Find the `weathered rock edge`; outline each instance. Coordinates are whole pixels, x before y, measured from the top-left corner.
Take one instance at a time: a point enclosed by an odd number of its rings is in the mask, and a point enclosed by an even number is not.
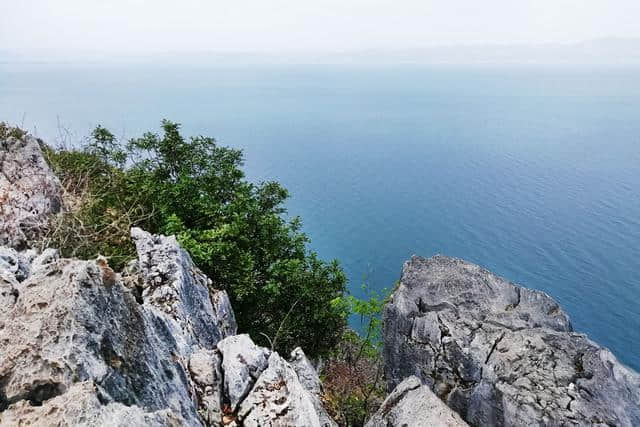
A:
[[[364,426],[371,427],[383,426],[390,427],[413,426],[464,427],[468,425],[453,411],[435,395],[427,386],[423,385],[417,377],[411,376],[402,381],[386,398],[379,409]]]
[[[0,246],[7,246],[20,249],[26,248],[30,241],[37,239],[46,228],[49,217],[60,210],[62,189],[57,177],[53,174],[43,157],[38,140],[31,136],[27,135],[22,138],[9,137],[0,141]]]
[[[545,293],[517,286],[476,265],[454,258],[439,256],[427,259],[415,256],[404,265],[401,279],[383,313],[383,328],[385,373],[389,389],[393,389],[407,377],[415,375],[471,425],[601,425],[640,426],[640,375],[618,362],[610,351],[589,340],[584,334],[574,333],[568,317],[555,301]]]
[[[134,272],[123,277],[110,269],[104,260],[86,261],[59,258],[57,251],[51,249],[39,254],[32,250],[20,252],[6,247],[0,248],[0,425],[121,425],[133,426],[278,425],[335,426],[322,407],[317,390],[302,384],[320,384],[319,379],[301,350],[297,350],[291,364],[269,350],[255,346],[247,335],[236,335],[236,322],[225,291],[209,292],[209,280],[192,262],[173,237],[156,236],[134,228],[132,234],[138,253],[138,261],[128,269]],[[239,395],[232,384],[242,384]]]

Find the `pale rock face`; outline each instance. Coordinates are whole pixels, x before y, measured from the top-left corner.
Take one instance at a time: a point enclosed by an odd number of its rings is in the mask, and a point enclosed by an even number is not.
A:
[[[238,335],[225,338],[217,344],[222,361],[221,366],[224,378],[224,396],[230,404],[229,412],[234,413],[232,422],[236,425],[253,426],[313,426],[332,427],[337,425],[328,415],[321,402],[321,387],[319,378],[301,349],[297,349],[292,353],[293,359],[289,363],[277,354],[254,344],[248,335]]]
[[[221,374],[214,372],[202,376],[202,354],[209,354],[213,360],[209,366],[216,367],[215,345],[230,332],[235,332],[233,313],[227,309],[224,320],[217,318],[206,287],[206,278],[193,265],[186,254],[174,243],[137,231],[138,242],[143,242],[142,256],[154,256],[166,273],[158,281],[157,276],[147,276],[148,270],[142,270],[142,283],[153,283],[153,292],[146,288],[142,305],[116,274],[104,264],[88,261],[59,259],[56,251],[47,250],[37,257],[7,249],[0,250],[0,349],[0,424],[8,426],[17,413],[26,414],[25,405],[44,405],[57,398],[57,402],[73,396],[67,394],[77,382],[91,382],[100,390],[99,399],[107,405],[114,403],[135,407],[144,419],[146,413],[167,410],[188,425],[201,425],[200,408],[212,418],[220,414],[219,399],[207,383],[212,375],[218,381]],[[220,290],[216,304],[230,307],[226,293]],[[157,300],[153,295],[168,295],[166,300]],[[103,408],[88,405],[86,411]],[[224,330],[216,329],[219,324],[226,325]],[[97,413],[92,415],[98,419],[103,415]]]
[[[278,426],[298,426],[321,427],[320,418],[314,406],[311,394],[303,387],[291,365],[284,360],[276,353],[271,353],[267,367],[260,375],[248,396],[241,404],[238,414],[245,427]]]
[[[323,387],[319,377],[316,371],[300,347],[292,351],[289,362],[296,373],[300,382],[305,389],[310,393],[313,405],[318,415],[321,426],[326,427],[338,426],[328,414],[322,403]]]
[[[428,259],[414,257],[405,264],[400,283],[384,310],[384,346],[385,372],[390,390],[409,376],[415,375],[471,425],[524,425],[605,424],[621,426],[640,426],[640,376],[617,361],[612,354],[583,335],[573,332],[568,316],[549,296],[541,292],[519,287],[477,266],[458,259],[438,256]]]
[[[225,336],[236,334],[236,322],[226,291],[216,291],[211,299],[208,286],[209,280],[193,263],[190,257],[179,245],[173,236],[152,235],[138,228],[134,228],[130,231],[138,252],[138,268],[143,278],[142,285],[142,297],[148,309],[166,320],[174,338],[187,338],[187,342],[179,341],[178,346],[186,348],[197,346],[210,349]],[[215,308],[211,300],[215,300]]]
[[[294,350],[292,365],[276,354],[253,343],[248,335],[235,335],[237,325],[225,291],[214,291],[211,298],[207,288],[208,280],[195,266],[173,238],[151,235],[140,230],[132,230],[139,257],[132,281],[142,288],[142,298],[102,261],[61,260],[56,250],[47,250],[38,256],[32,251],[19,252],[9,248],[0,248],[0,412],[0,426],[25,425],[100,425],[167,426],[234,425],[292,425],[335,426],[320,403],[321,385],[317,375],[301,349]]]
[[[198,412],[202,420],[208,425],[219,425],[222,423],[223,411],[223,375],[221,369],[221,362],[219,353],[214,350],[199,350],[192,354],[189,361],[189,368],[196,390],[196,394],[198,397]]]
[[[316,395],[320,396],[322,393],[322,384],[315,370],[301,348],[298,347],[292,351],[290,357],[290,362],[295,371],[300,381],[307,390]]]
[[[229,337],[219,342],[217,347],[222,356],[222,368],[225,374],[224,383],[224,390],[229,399],[232,411],[236,410],[238,406],[245,398],[258,377],[267,365],[270,352],[266,349],[255,345],[248,335],[243,334]]]
[[[19,249],[27,248],[30,241],[38,238],[46,228],[49,217],[60,211],[62,190],[58,179],[52,172],[43,157],[38,141],[33,136],[26,136],[20,139],[12,137],[0,141],[0,219],[0,246],[7,246]]]
[[[379,426],[392,427],[466,427],[467,423],[462,420],[459,415],[440,400],[427,386],[423,385],[417,377],[411,376],[402,381],[387,397],[379,409],[367,423],[364,427],[375,427]]]

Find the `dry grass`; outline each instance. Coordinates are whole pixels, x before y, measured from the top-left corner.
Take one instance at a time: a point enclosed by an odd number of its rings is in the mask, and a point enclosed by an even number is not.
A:
[[[55,247],[60,249],[64,256],[88,259],[101,255],[107,258],[111,266],[118,270],[122,269],[127,262],[134,257],[135,249],[130,238],[130,229],[151,217],[154,212],[144,212],[140,206],[134,204],[124,209],[109,208],[102,209],[104,195],[92,189],[91,180],[91,171],[87,172],[63,175],[61,179],[62,191],[62,204],[60,213],[52,217],[45,227],[46,232],[36,244],[41,250],[48,247]],[[105,192],[113,184],[107,183]]]
[[[11,126],[5,122],[0,122],[0,140],[4,140],[10,137],[15,137],[13,138],[21,139],[28,134],[23,130],[18,127]]]
[[[384,399],[385,391],[382,384],[383,368],[382,359],[379,353],[363,352],[364,341],[353,332],[348,332],[340,345],[336,355],[327,362],[323,375],[324,381],[324,401],[329,413],[340,426],[362,426],[381,404]]]

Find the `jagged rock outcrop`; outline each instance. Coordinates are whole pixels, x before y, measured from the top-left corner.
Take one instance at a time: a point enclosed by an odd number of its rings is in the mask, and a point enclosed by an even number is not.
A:
[[[25,249],[30,241],[39,237],[46,228],[48,219],[50,215],[59,211],[61,206],[61,187],[58,179],[52,172],[43,157],[38,141],[33,137],[28,135],[21,138],[10,136],[0,140],[0,246],[7,246],[20,249]]]
[[[468,425],[462,420],[459,415],[441,401],[427,386],[423,385],[417,377],[411,376],[402,381],[389,395],[378,410],[367,423],[364,427],[376,427],[380,426],[391,427],[464,427]]]
[[[331,427],[337,425],[328,415],[320,400],[320,379],[301,349],[296,349],[292,354],[291,362],[286,361],[276,353],[254,344],[248,335],[229,336],[217,344],[222,361],[221,366],[224,373],[223,392],[229,404],[230,413],[235,414],[233,420],[237,425],[252,426],[306,426]]]
[[[142,269],[141,277],[143,300],[142,304],[107,265],[101,262],[60,259],[51,250],[31,259],[18,252],[5,249],[4,264],[15,267],[1,269],[3,305],[0,321],[0,403],[4,410],[0,415],[0,424],[6,424],[27,401],[33,406],[48,406],[56,404],[52,398],[62,397],[78,383],[91,383],[95,389],[97,398],[105,405],[120,403],[130,407],[136,406],[145,413],[169,410],[174,418],[190,425],[200,425],[194,380],[189,372],[189,362],[193,354],[201,350],[213,350],[231,327],[217,328],[218,324],[235,325],[232,316],[222,319],[218,318],[209,296],[206,277],[194,267],[187,255],[172,238],[152,236],[139,230],[134,230],[142,265],[153,256],[163,272],[160,277]],[[218,304],[230,305],[224,291],[219,291],[216,300]],[[129,411],[117,411],[128,418]],[[84,410],[96,409],[90,403]],[[99,419],[101,414],[87,414]],[[159,294],[166,298],[152,298]]]
[[[166,320],[166,325],[169,329],[166,333],[175,339],[179,349],[185,351],[196,346],[207,349],[213,349],[222,338],[236,333],[237,326],[230,302],[225,291],[209,292],[210,279],[193,264],[190,257],[179,245],[174,236],[156,236],[134,227],[131,234],[137,249],[138,259],[137,269],[140,279],[141,297],[149,311]]]
[[[291,352],[290,358],[290,362],[297,375],[300,382],[304,388],[310,392],[310,396],[313,404],[319,417],[320,425],[324,427],[335,426],[336,424],[330,417],[324,407],[322,399],[324,392],[322,383],[315,369],[299,346]]]
[[[232,411],[236,411],[239,405],[246,397],[258,377],[267,366],[270,352],[266,349],[255,345],[248,335],[244,335],[233,336],[219,343],[218,348],[223,358],[222,367],[226,374],[224,382],[224,392],[228,397]]]
[[[640,425],[640,376],[623,365],[606,349],[589,340],[585,335],[573,332],[569,319],[556,302],[542,292],[519,287],[473,264],[454,258],[436,256],[429,259],[414,257],[404,265],[400,283],[384,310],[384,346],[385,374],[390,390],[409,376],[415,375],[471,425],[602,425],[633,426]]]
[[[236,323],[225,291],[209,292],[208,278],[197,269],[173,237],[155,236],[135,228],[132,233],[138,251],[137,274],[124,280],[102,261],[62,260],[54,249],[38,254],[31,250],[20,252],[10,248],[0,248],[0,425],[111,425],[156,426],[187,425],[334,426],[320,402],[320,381],[301,349],[296,349],[289,364],[276,353],[255,345],[247,335],[236,335]]]

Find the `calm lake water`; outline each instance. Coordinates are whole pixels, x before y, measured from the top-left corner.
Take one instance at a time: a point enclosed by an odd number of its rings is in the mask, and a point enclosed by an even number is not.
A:
[[[224,144],[245,149],[247,174],[251,180],[277,179],[291,191],[290,213],[302,216],[313,247],[325,258],[339,258],[348,273],[355,294],[364,279],[374,288],[391,287],[399,277],[403,262],[413,254],[428,256],[438,253],[469,259],[519,284],[548,292],[568,311],[576,328],[610,349],[624,362],[640,371],[640,69],[606,68],[460,68],[300,66],[277,67],[113,66],[48,66],[0,64],[0,119],[22,124],[50,142],[60,138],[59,123],[70,131],[69,141],[77,141],[98,123],[125,137],[137,136],[143,131],[157,129],[162,117],[182,122],[185,132],[212,135]]]

